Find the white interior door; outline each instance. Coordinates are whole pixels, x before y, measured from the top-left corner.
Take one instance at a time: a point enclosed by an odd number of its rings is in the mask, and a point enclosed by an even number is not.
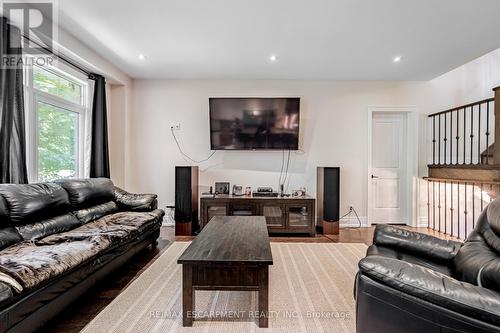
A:
[[[398,223],[407,224],[408,220],[406,194],[407,196],[407,135],[407,117],[405,113],[385,113],[377,112],[372,114],[371,178],[369,180],[371,183],[371,223]]]

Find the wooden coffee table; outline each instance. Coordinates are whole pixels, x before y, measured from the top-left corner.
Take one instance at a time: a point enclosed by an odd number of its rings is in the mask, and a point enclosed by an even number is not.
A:
[[[273,262],[265,217],[259,216],[244,217],[236,216],[228,216],[226,217],[214,217],[178,259],[178,263],[183,265],[183,326],[192,326],[195,300],[195,290],[225,290],[258,291],[258,309],[259,327],[268,327],[268,295],[269,267]]]

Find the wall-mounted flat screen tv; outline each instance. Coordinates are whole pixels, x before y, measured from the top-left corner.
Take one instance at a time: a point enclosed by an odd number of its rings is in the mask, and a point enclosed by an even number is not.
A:
[[[209,98],[211,150],[298,150],[299,136],[300,102],[300,98]]]

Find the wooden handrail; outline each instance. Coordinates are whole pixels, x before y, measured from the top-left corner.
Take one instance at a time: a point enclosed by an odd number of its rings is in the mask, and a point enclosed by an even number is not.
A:
[[[458,183],[477,184],[498,185],[500,185],[500,181],[482,181],[470,179],[459,179],[447,178],[427,177],[423,177],[424,180],[431,181],[447,183]]]
[[[452,108],[444,111],[436,112],[438,113],[429,114],[428,117],[438,116],[438,115],[447,113],[462,109],[467,108],[478,105],[486,103],[494,102],[495,100],[495,98],[489,98],[480,101],[471,103],[457,107]],[[500,88],[500,87],[498,87],[494,89],[496,89]]]

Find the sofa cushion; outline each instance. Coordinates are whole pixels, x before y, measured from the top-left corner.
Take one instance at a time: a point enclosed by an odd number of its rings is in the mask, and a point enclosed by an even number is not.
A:
[[[0,282],[0,307],[4,304],[8,303],[13,297],[13,295],[12,288],[8,285],[6,283]]]
[[[424,258],[419,257],[409,253],[406,253],[392,249],[387,247],[375,245],[370,245],[367,250],[367,256],[372,256],[374,255],[389,258],[401,260],[410,263],[414,264],[434,270],[448,276],[452,276],[452,269],[446,265],[439,263],[434,262]]]
[[[17,225],[31,223],[50,217],[59,215],[69,210],[69,202],[67,192],[59,185],[52,183],[42,183],[38,184],[0,184],[0,192],[8,206],[9,217],[12,225]]]
[[[0,228],[2,227],[9,226],[10,224],[10,220],[8,214],[7,204],[4,198],[0,195]]]
[[[92,178],[88,179],[71,179],[57,180],[56,182],[62,186],[67,191],[71,205],[75,209],[79,209],[97,205],[114,199],[114,186],[111,180],[106,178]]]
[[[496,325],[500,325],[500,294],[494,291],[457,280],[435,271],[399,260],[377,256],[371,256],[363,259],[359,262],[359,266],[362,273],[395,289],[423,300],[453,311]]]
[[[59,233],[70,230],[77,227],[81,225],[81,222],[77,219],[75,215],[71,214],[66,214],[44,220],[34,223],[15,227],[24,240],[35,240],[57,233]]]
[[[481,213],[477,221],[475,229],[469,235],[467,239],[456,255],[454,259],[455,276],[460,280],[477,285],[480,283],[486,287],[498,290],[495,286],[500,285],[500,276],[495,277],[489,274],[494,274],[495,267],[500,260],[500,239],[492,228],[495,223],[494,219],[499,217],[495,213],[500,201],[495,200]],[[484,275],[480,278],[479,273],[484,271]],[[484,269],[489,265],[487,270]],[[497,282],[493,281],[498,278]]]
[[[106,215],[114,213],[118,211],[118,206],[114,201],[110,201],[105,203],[79,210],[74,213],[75,215],[82,224],[85,224],[98,219]]]
[[[21,236],[18,232],[14,227],[5,227],[7,228],[0,229],[0,250],[1,250],[12,245],[13,244],[20,242],[23,240]]]
[[[151,212],[120,212],[108,215],[67,232],[52,235],[38,241],[37,244],[43,245],[54,244],[76,240],[80,240],[95,236],[104,237],[115,245],[121,242],[126,241],[139,235],[151,228],[158,227],[161,223],[164,212],[161,210],[155,210]]]
[[[121,210],[136,211],[151,211],[157,208],[157,195],[153,194],[136,194],[130,193],[120,188],[115,186],[114,189],[115,196],[115,200],[119,206]]]
[[[30,241],[25,241],[18,243],[0,251],[0,271],[15,279],[25,290],[33,288],[45,282],[70,270],[101,252],[110,246],[110,242],[105,237],[101,237],[94,235],[84,239],[60,242],[51,244],[40,244]]]

